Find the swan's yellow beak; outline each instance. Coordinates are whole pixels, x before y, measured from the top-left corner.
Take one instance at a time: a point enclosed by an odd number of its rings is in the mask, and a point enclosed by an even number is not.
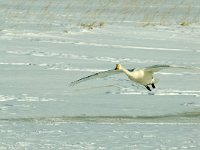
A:
[[[120,70],[120,66],[122,66],[120,64],[116,64],[116,66],[115,70]]]

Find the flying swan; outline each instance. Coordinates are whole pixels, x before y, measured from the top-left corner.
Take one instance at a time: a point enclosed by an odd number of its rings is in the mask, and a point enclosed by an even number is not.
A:
[[[196,70],[200,71],[200,68],[189,67],[172,65],[157,65],[151,66],[144,68],[140,68],[128,69],[124,68],[121,64],[116,64],[116,65],[115,69],[105,71],[96,73],[86,77],[84,77],[78,80],[71,82],[71,86],[73,86],[82,82],[92,79],[99,78],[103,78],[112,75],[121,73],[125,73],[131,81],[133,81],[141,85],[145,86],[147,90],[151,91],[151,87],[154,88],[156,88],[155,85],[158,81],[158,79],[155,79],[153,76],[154,73],[164,69],[168,69],[172,68],[177,69],[189,69]]]

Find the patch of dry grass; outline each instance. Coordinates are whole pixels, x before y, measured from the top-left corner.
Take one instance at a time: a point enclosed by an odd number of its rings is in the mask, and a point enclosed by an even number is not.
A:
[[[188,26],[192,23],[185,21],[184,21],[179,24],[182,26]]]
[[[66,34],[68,34],[69,33],[67,29],[66,28],[63,32]]]
[[[84,29],[91,30],[95,28],[101,28],[105,26],[105,24],[102,20],[101,22],[97,22],[87,23],[81,23],[80,26]]]

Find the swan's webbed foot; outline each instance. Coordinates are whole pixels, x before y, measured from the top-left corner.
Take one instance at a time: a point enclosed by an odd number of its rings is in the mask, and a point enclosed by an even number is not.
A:
[[[148,89],[147,90],[151,91],[150,87],[148,85],[144,86]]]
[[[150,84],[153,86],[151,87],[155,89],[156,88],[154,84],[155,83]]]

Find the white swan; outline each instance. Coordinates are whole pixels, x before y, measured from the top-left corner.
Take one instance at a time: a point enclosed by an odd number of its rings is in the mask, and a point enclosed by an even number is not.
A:
[[[198,68],[181,66],[169,65],[157,65],[151,66],[144,68],[127,69],[125,68],[120,64],[116,64],[116,68],[111,70],[95,73],[95,74],[85,77],[82,78],[73,82],[71,82],[71,86],[72,86],[79,83],[92,79],[97,78],[102,78],[115,74],[121,73],[125,73],[131,81],[133,81],[139,84],[145,86],[150,92],[151,90],[150,86],[152,86],[152,88],[155,88],[155,85],[158,81],[158,79],[154,79],[153,75],[154,73],[159,71],[163,69],[173,68],[188,69],[196,70],[200,71],[200,69]]]

